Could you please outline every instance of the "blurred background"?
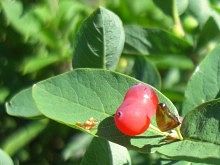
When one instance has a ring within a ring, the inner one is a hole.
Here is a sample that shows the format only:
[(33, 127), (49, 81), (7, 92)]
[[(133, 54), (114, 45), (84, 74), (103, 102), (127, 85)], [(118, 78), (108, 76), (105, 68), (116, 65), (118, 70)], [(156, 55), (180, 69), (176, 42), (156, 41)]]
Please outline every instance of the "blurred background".
[[(72, 63), (72, 58), (74, 50), (74, 40), (77, 31), (83, 20), (99, 6), (103, 6), (117, 14), (122, 20), (124, 25), (128, 25), (133, 24), (150, 28), (158, 28), (168, 31), (178, 37), (182, 38), (182, 32), (175, 29), (176, 21), (174, 17), (158, 5), (162, 1), (154, 0), (137, 0), (133, 1), (127, 0), (40, 0), (17, 0), (11, 3), (11, 0), (1, 0), (0, 3), (0, 147), (4, 150), (12, 157), (16, 164), (46, 164), (79, 164), (87, 147), (91, 140), (90, 136), (79, 131), (57, 123), (52, 121), (46, 124), (41, 125), (37, 124), (30, 120), (13, 117), (6, 114), (4, 104), (8, 100), (16, 93), (25, 88), (26, 88), (39, 81), (70, 70)], [(155, 86), (161, 89), (162, 93), (172, 100), (179, 109), (184, 98), (184, 92), (187, 82), (195, 67), (207, 53), (211, 51), (219, 41), (220, 3), (218, 0), (202, 1), (204, 0), (189, 0), (185, 6), (184, 12), (178, 14), (181, 22), (184, 33), (184, 39), (192, 46), (186, 51), (179, 51), (177, 56), (172, 56), (169, 52), (165, 55), (157, 51), (157, 56), (144, 57), (153, 67), (159, 74), (158, 82)], [(143, 59), (135, 58), (125, 52), (122, 55), (116, 70), (125, 74), (131, 75), (144, 81), (144, 77), (139, 76), (134, 72), (140, 68), (144, 73), (147, 69), (153, 69), (148, 65), (142, 64)], [(154, 154), (142, 154), (129, 150), (133, 164), (161, 164), (163, 160)], [(203, 3), (203, 7), (198, 5), (197, 11), (201, 10), (200, 15), (194, 12), (193, 5)], [(209, 15), (205, 21), (206, 15)], [(165, 3), (163, 7), (167, 7)]]

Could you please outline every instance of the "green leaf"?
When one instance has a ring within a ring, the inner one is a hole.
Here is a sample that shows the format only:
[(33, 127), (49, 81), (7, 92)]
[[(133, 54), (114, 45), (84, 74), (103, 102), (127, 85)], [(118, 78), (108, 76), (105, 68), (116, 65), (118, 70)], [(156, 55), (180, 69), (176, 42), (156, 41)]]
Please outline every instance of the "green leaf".
[[(49, 118), (72, 127), (80, 129), (93, 135), (102, 137), (110, 141), (115, 142), (126, 147), (147, 152), (150, 146), (158, 143), (164, 137), (159, 133), (152, 129), (150, 129), (140, 136), (130, 137), (121, 134), (115, 126), (113, 116), (116, 110), (122, 101), (125, 93), (131, 86), (140, 82), (133, 78), (118, 73), (105, 70), (95, 69), (78, 69), (46, 80), (36, 84), (33, 88), (33, 97), (37, 106), (42, 113)], [(98, 123), (96, 127), (89, 131), (79, 127), (78, 122), (83, 123), (93, 117)], [(170, 109), (174, 114), (178, 113), (173, 104), (167, 98), (154, 88), (153, 89), (157, 92), (160, 102), (166, 103)]]
[(4, 102), (6, 98), (10, 93), (9, 89), (4, 87), (0, 87), (0, 103), (4, 103)]
[(198, 43), (198, 47), (202, 47), (206, 44), (213, 40), (218, 39), (220, 38), (219, 32), (220, 34), (220, 29), (216, 23), (216, 21), (212, 18), (214, 17), (209, 17), (209, 18), (204, 25), (199, 35)]
[(161, 160), (161, 162), (159, 163), (166, 165), (205, 165), (202, 163), (196, 163), (187, 161), (177, 160), (173, 160), (167, 159), (167, 156), (165, 159)]
[(160, 29), (147, 28), (143, 28), (138, 26), (130, 25), (124, 27), (125, 29), (125, 44), (124, 48), (123, 53), (128, 54), (146, 55), (151, 54), (156, 54), (181, 53), (181, 54), (188, 51), (191, 47), (191, 45), (186, 41), (177, 37), (171, 33), (168, 32)]
[(220, 153), (220, 149), (219, 145), (218, 145), (211, 143), (199, 141), (189, 140), (184, 140), (182, 141), (172, 142), (167, 145), (162, 145), (158, 148), (151, 149), (153, 150), (151, 151), (155, 151), (171, 159), (179, 160), (183, 160), (191, 162), (202, 163), (211, 164), (209, 163), (215, 164), (219, 164), (220, 160), (219, 153)]
[(0, 165), (14, 165), (13, 161), (12, 160), (8, 154), (2, 150), (0, 148)]
[(36, 106), (32, 96), (32, 88), (28, 88), (26, 89), (21, 91), (11, 98), (11, 100), (5, 104), (6, 106), (7, 113), (10, 115), (15, 116), (28, 118), (32, 118), (41, 117), (42, 115), (41, 113)]
[(5, 151), (11, 156), (12, 156), (23, 147), (26, 145), (31, 141), (47, 126), (48, 120), (43, 120), (39, 121), (33, 122), (32, 123), (20, 129), (15, 132), (10, 136), (1, 144), (1, 148)]
[(167, 146), (167, 148), (161, 147), (157, 151), (172, 158), (177, 159), (184, 159), (184, 160), (197, 162), (206, 163), (212, 162), (214, 164), (218, 164), (220, 160), (219, 154), (220, 152), (220, 133), (219, 129), (220, 121), (220, 99), (216, 99), (218, 100), (213, 100), (200, 105), (193, 110), (187, 113), (182, 123), (181, 128), (181, 132), (184, 138), (184, 141), (175, 143)]
[(105, 164), (106, 165), (131, 165), (130, 154), (129, 156), (128, 150), (124, 147), (114, 143), (108, 141), (104, 139), (94, 137), (92, 141), (83, 158), (81, 165), (90, 165), (92, 161), (92, 164), (101, 165)]
[(23, 10), (23, 6), (21, 2), (20, 1), (6, 0), (2, 0), (0, 3), (1, 3), (3, 11), (6, 17), (9, 22), (15, 29), (21, 33), (26, 37), (35, 34), (40, 31), (40, 23), (36, 18), (34, 15), (33, 10), (26, 12)]
[(22, 64), (21, 69), (23, 73), (23, 74), (27, 74), (36, 72), (50, 65), (63, 60), (67, 58), (66, 57), (62, 57), (57, 55), (53, 55), (51, 54), (47, 56), (36, 56), (29, 58), (25, 59), (23, 65)]
[(185, 70), (190, 70), (194, 68), (194, 65), (191, 59), (185, 56), (173, 54), (174, 55), (164, 54), (166, 55), (161, 55), (149, 56), (147, 57), (152, 63), (156, 65), (157, 68), (162, 69), (170, 69), (171, 67), (173, 68), (177, 68)]
[[(166, 14), (172, 17), (173, 15), (172, 11), (173, 11), (172, 5), (173, 7), (173, 1), (175, 0), (165, 0), (167, 1), (161, 0), (153, 0), (154, 3)], [(184, 13), (188, 6), (189, 2), (188, 0), (176, 0), (176, 3), (179, 16), (180, 15)]]
[(74, 55), (73, 62), (73, 68), (81, 68), (85, 67), (94, 68), (101, 68), (114, 69), (117, 64), (123, 48), (125, 38), (124, 31), (121, 20), (120, 21), (119, 17), (112, 12), (104, 8), (100, 7), (91, 15), (85, 20), (80, 29), (77, 36)]
[(210, 4), (209, 0), (189, 0), (189, 10), (199, 22), (201, 28), (203, 27), (210, 17), (212, 17), (215, 21), (219, 28), (220, 28), (220, 24), (219, 19), (220, 21), (220, 15), (212, 9), (211, 5)]
[(159, 164), (160, 162), (159, 158), (160, 160), (159, 154), (151, 153), (141, 153), (133, 150), (129, 150), (129, 152), (132, 162), (132, 164), (137, 165), (145, 165), (149, 164), (151, 165), (155, 164)]
[(210, 15), (210, 13), (209, 2), (206, 0), (189, 0), (189, 9), (192, 13), (198, 20), (201, 26), (203, 26), (206, 22), (208, 19)]
[(183, 104), (183, 109), (182, 111), (183, 115), (187, 114), (188, 112), (196, 107), (201, 104), (219, 97), (220, 87), (220, 55), (219, 57), (220, 50), (220, 46), (217, 46), (211, 53), (207, 55), (201, 63), (202, 64), (198, 65), (193, 74), (187, 86), (185, 93), (185, 100)]
[[(173, 102), (181, 102), (181, 104), (184, 99), (183, 92), (182, 91), (178, 91), (178, 89), (173, 88), (175, 89), (170, 88), (172, 89), (166, 89), (161, 92), (171, 99)], [(176, 88), (178, 88), (177, 86)]]
[(82, 133), (80, 134), (78, 134), (73, 137), (70, 142), (66, 144), (66, 146), (62, 152), (62, 157), (63, 155), (64, 160), (72, 159), (76, 159), (83, 156), (87, 147), (90, 143), (92, 139), (92, 136), (88, 134)]
[(161, 87), (161, 78), (159, 73), (157, 69), (150, 61), (145, 58), (141, 56), (135, 58), (135, 61), (134, 65), (133, 70), (134, 77), (141, 81), (142, 81), (151, 85), (158, 89), (162, 88)]
[(218, 100), (213, 100), (209, 102), (202, 104), (193, 110), (188, 113), (187, 114), (184, 118), (181, 128), (181, 131), (184, 138), (189, 139), (204, 141), (219, 145), (218, 147), (220, 150), (220, 132), (219, 128), (220, 124), (220, 99), (216, 99)]

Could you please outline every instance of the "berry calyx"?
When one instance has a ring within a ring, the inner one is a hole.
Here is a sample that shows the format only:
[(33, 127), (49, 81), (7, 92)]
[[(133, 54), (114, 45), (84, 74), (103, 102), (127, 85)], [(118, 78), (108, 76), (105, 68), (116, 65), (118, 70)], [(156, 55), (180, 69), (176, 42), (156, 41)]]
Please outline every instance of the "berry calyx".
[(123, 134), (130, 136), (134, 136), (142, 133), (146, 131), (148, 128), (150, 124), (150, 120), (152, 116), (156, 113), (158, 103), (158, 99), (156, 94), (153, 89), (149, 86), (145, 84), (140, 83), (131, 87), (127, 92), (122, 103), (117, 110), (115, 115), (114, 118), (116, 126)]

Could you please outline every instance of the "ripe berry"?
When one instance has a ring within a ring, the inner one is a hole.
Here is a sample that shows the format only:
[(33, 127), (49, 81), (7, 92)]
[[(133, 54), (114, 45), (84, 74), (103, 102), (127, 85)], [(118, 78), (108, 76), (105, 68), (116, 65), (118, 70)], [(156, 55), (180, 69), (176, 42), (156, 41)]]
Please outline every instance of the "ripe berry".
[(118, 108), (114, 117), (115, 123), (117, 128), (123, 133), (130, 136), (134, 136), (142, 133), (146, 131), (148, 128), (150, 124), (150, 120), (151, 118), (156, 112), (157, 107), (158, 103), (158, 99), (156, 94), (152, 88), (150, 86), (143, 84), (140, 83), (131, 87), (127, 92), (124, 99), (122, 104)]
[(155, 116), (158, 104), (158, 98), (154, 90), (148, 85), (142, 83), (138, 83), (140, 84), (135, 85), (130, 88), (129, 89), (126, 94), (123, 103), (126, 102), (128, 103), (126, 104), (134, 103), (132, 102), (136, 102), (140, 105), (138, 106), (144, 106), (148, 116), (150, 119), (154, 114)]

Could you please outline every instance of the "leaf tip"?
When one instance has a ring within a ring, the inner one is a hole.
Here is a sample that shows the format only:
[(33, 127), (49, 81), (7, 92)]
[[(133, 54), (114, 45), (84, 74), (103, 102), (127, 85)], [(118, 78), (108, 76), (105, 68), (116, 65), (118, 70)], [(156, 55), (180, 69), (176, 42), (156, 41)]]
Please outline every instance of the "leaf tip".
[[(32, 93), (36, 87), (37, 89), (37, 84), (33, 84), (32, 89)], [(33, 96), (33, 93), (32, 94)]]
[(11, 102), (6, 102), (5, 105), (6, 113), (10, 115), (12, 114), (11, 109), (12, 105)]

